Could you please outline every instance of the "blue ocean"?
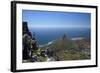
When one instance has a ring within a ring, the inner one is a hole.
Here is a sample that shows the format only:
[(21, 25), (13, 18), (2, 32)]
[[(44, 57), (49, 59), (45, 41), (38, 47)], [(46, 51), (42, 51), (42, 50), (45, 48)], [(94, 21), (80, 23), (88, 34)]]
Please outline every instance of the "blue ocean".
[(78, 29), (77, 28), (75, 29), (76, 28), (72, 29), (74, 28), (64, 29), (65, 28), (61, 29), (63, 28), (52, 29), (54, 28), (50, 29), (52, 28), (46, 29), (48, 28), (45, 29), (41, 28), (39, 29), (30, 29), (31, 33), (34, 34), (35, 32), (35, 37), (39, 44), (42, 45), (40, 44), (45, 44), (49, 42), (60, 38), (61, 38), (65, 33), (67, 37), (71, 38), (75, 38), (82, 37), (89, 38), (91, 34), (90, 30), (92, 29), (89, 28), (84, 28), (80, 29), (82, 28)]

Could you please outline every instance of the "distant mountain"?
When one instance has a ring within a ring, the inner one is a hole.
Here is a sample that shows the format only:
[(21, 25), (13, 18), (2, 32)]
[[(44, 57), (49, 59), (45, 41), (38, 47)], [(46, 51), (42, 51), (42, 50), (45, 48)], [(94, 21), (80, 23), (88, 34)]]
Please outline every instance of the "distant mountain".
[(72, 60), (85, 59), (89, 59), (90, 57), (90, 40), (85, 38), (81, 38), (72, 40), (71, 38), (67, 37), (67, 35), (65, 34), (60, 38), (59, 38), (54, 41), (50, 42), (42, 48), (46, 48), (45, 49), (47, 48), (52, 51), (53, 51), (54, 55), (53, 56), (53, 58), (57, 59), (56, 58), (63, 61), (64, 60)]
[(64, 34), (62, 37), (56, 40), (49, 45), (47, 46), (53, 50), (58, 51), (62, 50), (66, 50), (73, 47), (73, 42)]

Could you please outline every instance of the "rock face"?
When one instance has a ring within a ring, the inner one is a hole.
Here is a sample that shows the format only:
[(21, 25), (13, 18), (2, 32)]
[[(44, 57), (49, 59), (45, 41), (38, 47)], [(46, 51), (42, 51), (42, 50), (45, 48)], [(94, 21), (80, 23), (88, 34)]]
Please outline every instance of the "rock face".
[(28, 28), (27, 22), (23, 22), (23, 35), (26, 34), (28, 34), (31, 38), (32, 36), (32, 35)]
[(34, 36), (31, 35), (33, 34), (29, 31), (28, 27), (27, 22), (23, 22), (22, 25), (23, 23), (23, 36), (22, 34), (23, 38), (23, 60), (31, 60), (33, 55), (32, 56), (33, 51), (37, 50), (38, 49), (37, 42)]

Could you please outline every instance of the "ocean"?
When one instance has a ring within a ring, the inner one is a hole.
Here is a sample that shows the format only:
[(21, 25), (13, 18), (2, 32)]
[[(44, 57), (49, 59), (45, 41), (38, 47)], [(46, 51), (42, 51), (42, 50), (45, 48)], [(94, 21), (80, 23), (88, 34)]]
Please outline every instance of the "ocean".
[(89, 28), (67, 28), (69, 29), (65, 28), (67, 29), (62, 28), (58, 28), (58, 29), (51, 28), (47, 29), (48, 28), (42, 29), (44, 28), (41, 28), (37, 29), (29, 29), (32, 34), (35, 34), (35, 37), (37, 41), (39, 44), (39, 45), (48, 43), (48, 42), (61, 38), (65, 33), (67, 37), (70, 38), (79, 38), (77, 37), (81, 38), (80, 37), (90, 38), (91, 32), (90, 33), (91, 29)]

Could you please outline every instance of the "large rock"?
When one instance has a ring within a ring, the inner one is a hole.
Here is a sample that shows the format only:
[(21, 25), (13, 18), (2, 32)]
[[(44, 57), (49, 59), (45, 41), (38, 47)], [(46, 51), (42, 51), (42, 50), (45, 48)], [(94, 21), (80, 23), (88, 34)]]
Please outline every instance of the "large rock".
[(31, 32), (29, 31), (27, 22), (23, 22), (23, 60), (32, 60), (33, 52), (38, 49), (37, 42), (35, 38), (36, 37), (33, 37)]

